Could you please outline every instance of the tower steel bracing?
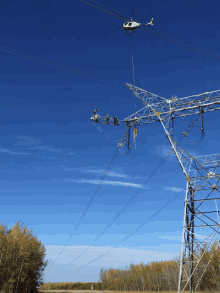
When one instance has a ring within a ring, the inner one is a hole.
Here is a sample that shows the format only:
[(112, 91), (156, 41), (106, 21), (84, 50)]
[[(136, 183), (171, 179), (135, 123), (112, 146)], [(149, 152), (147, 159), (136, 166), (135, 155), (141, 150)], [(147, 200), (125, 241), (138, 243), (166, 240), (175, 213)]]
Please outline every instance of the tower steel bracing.
[(137, 126), (156, 122), (160, 122), (163, 128), (180, 165), (185, 176), (187, 184), (184, 206), (184, 217), (183, 226), (182, 245), (180, 261), (180, 268), (178, 289), (178, 293), (188, 290), (191, 292), (198, 290), (203, 276), (207, 269), (209, 269), (209, 264), (214, 253), (207, 259), (207, 252), (211, 246), (216, 244), (216, 239), (220, 239), (219, 223), (219, 215), (217, 202), (220, 198), (219, 193), (220, 185), (219, 181), (220, 177), (219, 167), (220, 163), (220, 154), (196, 157), (191, 155), (178, 143), (173, 139), (173, 121), (177, 118), (185, 118), (192, 115), (200, 114), (201, 128), (201, 133), (204, 134), (203, 119), (203, 113), (218, 110), (220, 109), (220, 90), (200, 94), (181, 98), (174, 96), (169, 100), (127, 83), (126, 85), (135, 95), (139, 99), (143, 102), (144, 107), (123, 120), (118, 120), (117, 117), (109, 119), (109, 116), (101, 116), (96, 112), (91, 116), (91, 120), (96, 123), (120, 125), (120, 121), (125, 123), (126, 129), (125, 134), (119, 145), (120, 149), (126, 142), (126, 137), (132, 126), (134, 129), (134, 139), (137, 135)]
[(220, 154), (193, 157), (187, 152), (179, 149), (180, 157), (187, 174), (187, 180), (186, 195), (184, 205), (184, 216), (181, 253), (178, 292), (182, 292), (186, 289), (188, 289), (192, 292), (200, 289), (200, 283), (205, 272), (208, 268), (208, 265), (212, 258), (213, 254), (207, 260), (206, 252), (214, 242), (215, 239), (220, 239), (219, 222), (219, 214), (217, 202), (220, 198), (219, 192), (220, 186)]

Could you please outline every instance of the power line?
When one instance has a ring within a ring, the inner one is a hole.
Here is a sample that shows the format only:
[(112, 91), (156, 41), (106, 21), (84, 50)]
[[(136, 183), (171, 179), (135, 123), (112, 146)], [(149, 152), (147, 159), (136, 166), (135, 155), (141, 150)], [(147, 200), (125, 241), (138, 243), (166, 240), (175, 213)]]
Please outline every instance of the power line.
[(108, 79), (97, 73), (92, 71), (85, 71), (72, 66), (68, 66), (49, 59), (44, 58), (36, 56), (33, 55), (25, 52), (20, 51), (7, 47), (0, 45), (0, 51), (19, 57), (43, 64), (60, 70), (67, 73), (72, 73), (75, 75), (80, 75), (99, 80), (107, 84), (123, 87), (125, 88), (126, 87), (125, 83), (121, 81), (113, 80)]
[(220, 58), (212, 53), (207, 51), (203, 49), (193, 45), (189, 43), (185, 43), (185, 42), (181, 40), (182, 41), (175, 40), (171, 38), (164, 36), (161, 34), (157, 32), (152, 29), (149, 29), (145, 27), (141, 26), (140, 26), (141, 28), (150, 32), (172, 42), (184, 47), (190, 50), (195, 52), (206, 56), (217, 61), (220, 61)]
[(59, 108), (56, 108), (56, 110), (54, 105), (52, 105), (44, 103), (43, 105), (39, 106), (37, 102), (26, 100), (22, 98), (16, 97), (16, 98), (11, 96), (0, 94), (0, 100), (6, 100), (4, 101), (13, 103), (13, 106), (16, 102), (16, 104), (20, 104), (24, 105), (33, 106), (38, 110), (38, 109), (43, 110), (48, 110), (47, 107), (51, 109), (55, 109), (56, 111), (63, 112), (68, 112), (72, 114), (78, 114), (77, 110), (73, 112), (70, 108), (71, 107), (67, 107), (63, 110)]
[[(119, 217), (122, 213), (133, 200), (143, 188), (150, 180), (155, 174), (158, 170), (163, 164), (173, 151), (172, 148), (166, 155), (164, 159), (163, 159), (152, 173), (148, 179), (147, 177), (147, 179), (142, 186), (135, 195), (133, 195), (126, 205), (125, 204), (121, 211), (120, 211), (118, 215), (116, 215), (112, 222), (105, 228), (102, 232), (94, 241), (95, 242), (106, 232)], [(64, 267), (61, 270), (72, 264), (74, 262), (87, 251), (90, 247), (89, 245), (85, 250), (70, 263), (68, 264)], [(138, 228), (124, 238), (120, 243), (125, 240), (131, 236), (141, 228), (144, 224), (143, 223), (139, 225)], [(189, 132), (195, 124), (197, 120), (196, 118), (189, 126), (184, 134), (189, 133)], [(149, 220), (155, 216), (161, 211), (163, 210), (163, 208), (167, 206), (170, 202), (167, 202), (161, 209), (152, 215), (149, 219)], [(114, 248), (116, 246), (113, 246), (113, 247), (101, 256), (100, 256), (93, 261), (84, 266), (86, 266), (95, 261), (103, 256), (108, 252)], [(180, 192), (175, 195), (175, 196), (171, 201), (178, 196), (182, 192)], [(185, 135), (183, 135), (183, 137), (178, 141), (181, 142), (185, 137)], [(63, 249), (59, 255), (62, 253), (64, 249)]]
[[(82, 220), (86, 214), (93, 201), (99, 190), (109, 171), (112, 165), (118, 154), (119, 150), (119, 148), (118, 147), (111, 161), (110, 162), (108, 167), (104, 174), (104, 175), (98, 186), (95, 191), (88, 204), (83, 214), (80, 218), (72, 234), (68, 240), (68, 242), (69, 242), (73, 235), (75, 231), (76, 231), (80, 224)], [(74, 262), (83, 254), (88, 250), (90, 246), (88, 247), (87, 247), (85, 251), (82, 252), (79, 256), (66, 266), (66, 267)], [(55, 264), (56, 261), (63, 252), (66, 247), (64, 247), (57, 257), (53, 263), (51, 267)]]
[(119, 150), (119, 148), (117, 148), (117, 149), (107, 169), (107, 170), (104, 175), (96, 190), (93, 195), (84, 212), (77, 224), (75, 230), (76, 232), (76, 230), (80, 224), (82, 220), (86, 214), (88, 210), (100, 188), (112, 165), (118, 154)]
[[(96, 238), (94, 242), (95, 242), (106, 232), (119, 217), (122, 213), (133, 200), (143, 188), (149, 181), (157, 171), (162, 165), (172, 152), (172, 149), (161, 162), (158, 166), (153, 172), (150, 177), (146, 180), (142, 186), (135, 195), (133, 195), (126, 205), (125, 205), (119, 213), (120, 214), (116, 215), (112, 222), (106, 227), (100, 235)], [(88, 246), (79, 256), (70, 263), (63, 268), (62, 269), (66, 268), (68, 266), (74, 262), (90, 248), (90, 246)], [(63, 252), (64, 248), (61, 253), (59, 255)]]
[[(96, 238), (94, 242), (95, 242), (106, 232), (119, 217), (127, 207), (135, 198), (144, 187), (150, 180), (164, 163), (167, 159), (173, 152), (172, 148), (166, 155), (164, 159), (162, 159), (162, 160), (159, 164), (151, 174), (146, 180), (143, 184), (141, 188), (139, 189), (135, 195), (134, 194), (125, 206), (124, 204), (124, 206), (120, 212), (115, 217), (111, 223), (104, 229), (100, 235)], [(197, 119), (193, 121), (193, 122), (188, 128), (185, 133), (188, 133), (194, 125)], [(179, 142), (180, 142), (185, 138), (185, 134), (180, 140)]]
[[(88, 2), (84, 0), (79, 0), (82, 2), (86, 3), (86, 4), (98, 9), (107, 13), (121, 19), (121, 16), (118, 15), (104, 9), (100, 7)], [(98, 3), (99, 5), (101, 4), (95, 1), (92, 1)]]
[[(118, 14), (122, 14), (120, 12), (113, 9), (107, 6), (105, 6), (105, 5), (94, 0), (90, 0), (96, 3), (105, 7), (106, 8), (110, 9)], [(101, 7), (95, 7), (99, 9)], [(129, 18), (129, 16), (127, 16), (125, 17)], [(83, 0), (84, 3), (85, 2), (87, 1), (85, 1)], [(124, 14), (122, 15), (126, 16)], [(81, 1), (82, 1), (82, 0), (79, 0)]]
[[(147, 220), (149, 220), (153, 218), (157, 215), (167, 206), (183, 192), (184, 191), (179, 191), (181, 192), (176, 193), (174, 197), (172, 198), (174, 199), (172, 199), (166, 203), (157, 211)], [(121, 242), (122, 242), (129, 238), (141, 228), (145, 225), (147, 224), (145, 223), (146, 224), (141, 223), (135, 230), (124, 238)]]
[[(172, 38), (175, 38), (178, 42), (183, 43), (186, 45), (188, 45), (190, 47), (194, 47), (195, 51), (196, 49), (198, 53), (199, 52), (203, 51), (204, 53), (205, 54), (218, 58), (218, 56), (216, 56), (216, 54), (212, 52), (210, 52), (204, 49), (199, 47), (186, 42), (182, 40), (177, 38), (178, 37), (173, 37), (173, 36), (162, 31), (157, 28), (155, 30), (161, 32), (163, 34), (168, 36)], [(152, 28), (151, 26), (152, 30), (154, 30), (153, 28)]]
[[(160, 213), (163, 209), (167, 206), (183, 192), (181, 191), (180, 191), (169, 201), (164, 205), (148, 219), (148, 222), (144, 224), (142, 223), (139, 225), (137, 229), (136, 229), (119, 242), (119, 244), (117, 245), (112, 246), (109, 250), (104, 253), (88, 263), (87, 264), (80, 267), (76, 269), (72, 270), (72, 272), (76, 270), (78, 270), (89, 265), (93, 263), (104, 256), (106, 254), (112, 250), (114, 248), (120, 245), (120, 243), (132, 236), (133, 234), (137, 232), (140, 228), (149, 223), (149, 219), (150, 220)], [(68, 265), (61, 269), (62, 270), (66, 268), (69, 264)], [(81, 254), (82, 255), (85, 251)], [(89, 248), (85, 249), (88, 250), (88, 249)]]

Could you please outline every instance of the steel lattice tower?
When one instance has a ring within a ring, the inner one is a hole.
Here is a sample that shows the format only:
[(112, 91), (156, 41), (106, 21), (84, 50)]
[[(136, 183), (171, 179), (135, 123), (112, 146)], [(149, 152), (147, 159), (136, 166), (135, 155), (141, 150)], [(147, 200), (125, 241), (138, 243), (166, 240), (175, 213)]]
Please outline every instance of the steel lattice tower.
[[(181, 254), (178, 293), (188, 290), (191, 292), (198, 290), (203, 276), (207, 269), (214, 253), (207, 259), (207, 252), (213, 244), (217, 250), (216, 240), (220, 239), (219, 226), (219, 215), (217, 203), (220, 185), (219, 181), (220, 177), (219, 167), (220, 163), (220, 154), (197, 157), (193, 156), (182, 147), (174, 140), (172, 122), (177, 118), (199, 114), (201, 121), (201, 130), (203, 134), (203, 113), (220, 109), (220, 91), (214, 91), (178, 99), (175, 95), (170, 99), (166, 99), (129, 84), (125, 84), (143, 103), (145, 107), (121, 121), (125, 123), (126, 129), (124, 136), (119, 145), (120, 150), (126, 142), (126, 137), (130, 135), (130, 128), (133, 127), (134, 131), (134, 139), (137, 135), (137, 126), (156, 122), (160, 122), (163, 128), (185, 176), (186, 180), (186, 193), (184, 205), (184, 216)], [(117, 117), (111, 119), (108, 115), (104, 117), (98, 114), (96, 109), (90, 119), (96, 123), (110, 124), (119, 125), (120, 123)], [(186, 136), (190, 129), (183, 134)]]
[(179, 155), (187, 175), (187, 181), (186, 194), (184, 206), (184, 215), (182, 243), (179, 282), (178, 292), (183, 292), (187, 287), (192, 292), (199, 288), (200, 282), (205, 272), (208, 268), (209, 263), (214, 253), (213, 252), (209, 260), (205, 256), (205, 252), (209, 249), (211, 244), (213, 244), (215, 239), (220, 239), (219, 226), (219, 213), (217, 205), (217, 200), (219, 200), (219, 191), (220, 185), (219, 181), (220, 177), (220, 154), (195, 157), (193, 157), (188, 153), (178, 148)]

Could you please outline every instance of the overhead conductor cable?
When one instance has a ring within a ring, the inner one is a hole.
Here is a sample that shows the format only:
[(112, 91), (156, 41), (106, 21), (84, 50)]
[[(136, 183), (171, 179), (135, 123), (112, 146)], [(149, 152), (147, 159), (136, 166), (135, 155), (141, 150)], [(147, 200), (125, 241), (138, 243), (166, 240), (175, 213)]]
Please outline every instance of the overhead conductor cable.
[[(99, 190), (109, 171), (112, 165), (118, 154), (119, 150), (119, 148), (118, 147), (107, 169), (104, 174), (102, 179), (99, 184), (91, 198), (84, 212), (80, 218), (77, 224), (76, 225), (75, 229), (72, 234), (69, 238), (68, 241), (71, 239), (75, 231), (76, 231), (80, 224), (82, 220), (86, 214), (93, 201)], [(77, 260), (83, 253), (89, 249), (89, 247), (86, 247), (88, 248), (84, 251), (75, 259), (70, 263), (63, 268), (63, 269), (71, 264)], [(52, 265), (52, 266), (54, 265), (56, 261), (63, 252), (65, 248), (66, 247), (64, 247), (55, 260)]]
[[(173, 150), (171, 149), (162, 160), (157, 167), (152, 173), (146, 180), (142, 186), (137, 192), (136, 194), (132, 196), (130, 200), (124, 206), (120, 212), (116, 215), (112, 222), (108, 225), (107, 226), (95, 240), (94, 242), (96, 242), (112, 225), (127, 207), (134, 199), (155, 174), (158, 170), (163, 164), (170, 155), (172, 154)], [(181, 191), (175, 195), (173, 199), (169, 201), (156, 212), (149, 218), (149, 220), (156, 216), (158, 214), (176, 198), (183, 192)], [(112, 246), (109, 250), (93, 260), (85, 265), (84, 265), (79, 268), (82, 268), (94, 262), (99, 259), (107, 253), (111, 251), (116, 245)], [(120, 243), (124, 241), (130, 237), (140, 229), (144, 224), (142, 222), (134, 231), (126, 236)], [(86, 249), (71, 262), (61, 269), (62, 270), (73, 263), (91, 247), (89, 245)], [(197, 119), (187, 128), (187, 129), (185, 133), (188, 133), (192, 128), (194, 126)], [(183, 136), (179, 142), (181, 142), (185, 137), (183, 134)], [(62, 250), (60, 254), (59, 255), (64, 251)]]

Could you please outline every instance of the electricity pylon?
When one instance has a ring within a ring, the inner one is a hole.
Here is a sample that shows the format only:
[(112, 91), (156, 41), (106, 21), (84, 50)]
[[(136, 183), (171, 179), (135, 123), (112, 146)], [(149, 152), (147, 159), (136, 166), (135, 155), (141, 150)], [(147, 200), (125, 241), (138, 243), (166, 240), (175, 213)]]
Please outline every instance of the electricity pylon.
[[(216, 200), (220, 199), (215, 194), (219, 193), (220, 183), (220, 174), (219, 170), (220, 162), (220, 154), (197, 157), (191, 155), (173, 139), (173, 123), (174, 119), (199, 114), (201, 122), (201, 131), (204, 135), (203, 120), (203, 113), (220, 109), (220, 90), (182, 98), (178, 98), (174, 96), (169, 100), (134, 86), (126, 83), (126, 86), (145, 104), (143, 108), (123, 120), (126, 127), (125, 134), (122, 140), (119, 144), (120, 149), (126, 142), (126, 137), (130, 135), (130, 129), (132, 126), (134, 130), (133, 134), (135, 140), (137, 135), (137, 126), (155, 122), (160, 122), (163, 128), (185, 176), (187, 184), (184, 206), (184, 216), (179, 278), (178, 293), (190, 290), (191, 293), (199, 289), (202, 278), (207, 270), (212, 257), (214, 253), (211, 254), (207, 260), (207, 253), (210, 247), (215, 244), (216, 239), (220, 238), (220, 232), (218, 231), (220, 226), (218, 209)], [(100, 116), (95, 109), (95, 113), (91, 116), (91, 120), (96, 123), (112, 124), (119, 125), (120, 123), (117, 117), (109, 119), (109, 117)], [(187, 137), (187, 132), (183, 134)], [(128, 139), (128, 148), (130, 147)]]

